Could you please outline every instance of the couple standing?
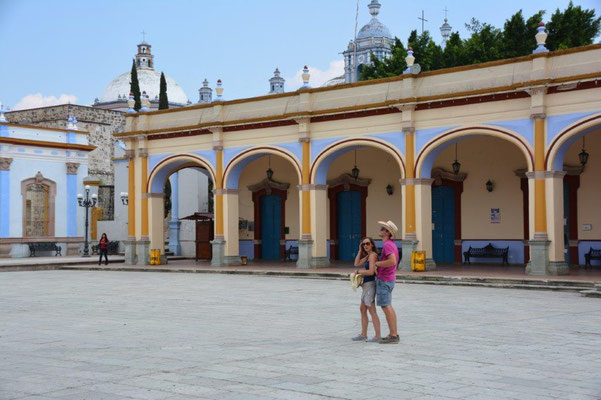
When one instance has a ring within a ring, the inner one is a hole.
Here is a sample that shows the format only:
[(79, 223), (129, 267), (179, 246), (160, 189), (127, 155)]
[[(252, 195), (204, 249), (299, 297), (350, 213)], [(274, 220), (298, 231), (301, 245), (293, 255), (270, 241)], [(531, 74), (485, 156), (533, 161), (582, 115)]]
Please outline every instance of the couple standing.
[[(383, 242), (382, 253), (378, 256), (377, 249), (372, 238), (366, 237), (360, 243), (360, 248), (357, 254), (354, 265), (358, 267), (362, 266), (365, 268), (356, 270), (356, 274), (363, 275), (362, 294), (360, 307), (362, 332), (351, 340), (360, 341), (377, 342), (381, 344), (392, 344), (399, 343), (396, 314), (392, 304), (392, 292), (395, 286), (396, 272), (399, 261), (399, 251), (393, 239), (398, 231), (397, 226), (391, 221), (377, 221), (381, 226), (378, 235)], [(390, 333), (387, 337), (382, 338), (380, 334), (380, 322), (376, 308), (376, 299), (386, 317)], [(376, 336), (368, 340), (367, 335), (368, 321), (368, 310), (371, 316)]]

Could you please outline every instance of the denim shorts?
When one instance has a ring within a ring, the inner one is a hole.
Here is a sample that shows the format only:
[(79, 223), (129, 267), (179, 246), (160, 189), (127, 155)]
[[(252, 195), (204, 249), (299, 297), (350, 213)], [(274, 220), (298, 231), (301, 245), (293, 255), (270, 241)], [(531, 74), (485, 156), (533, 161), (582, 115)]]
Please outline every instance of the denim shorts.
[(395, 281), (384, 281), (376, 278), (376, 298), (378, 306), (387, 306), (391, 305), (392, 299), (392, 292), (395, 285)]

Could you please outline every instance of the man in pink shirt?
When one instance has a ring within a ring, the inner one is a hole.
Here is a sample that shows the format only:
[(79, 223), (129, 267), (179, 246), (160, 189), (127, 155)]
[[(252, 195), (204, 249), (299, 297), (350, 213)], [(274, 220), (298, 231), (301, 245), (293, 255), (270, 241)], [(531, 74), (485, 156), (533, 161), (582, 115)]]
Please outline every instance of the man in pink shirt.
[(390, 220), (386, 222), (380, 221), (377, 222), (382, 226), (379, 232), (379, 236), (383, 242), (382, 252), (379, 259), (376, 263), (376, 297), (377, 305), (381, 307), (386, 317), (389, 328), (390, 334), (379, 341), (380, 344), (390, 344), (399, 343), (399, 337), (397, 329), (397, 320), (395, 311), (392, 305), (392, 292), (394, 288), (396, 279), (396, 271), (399, 261), (399, 251), (393, 239), (398, 231), (397, 226)]

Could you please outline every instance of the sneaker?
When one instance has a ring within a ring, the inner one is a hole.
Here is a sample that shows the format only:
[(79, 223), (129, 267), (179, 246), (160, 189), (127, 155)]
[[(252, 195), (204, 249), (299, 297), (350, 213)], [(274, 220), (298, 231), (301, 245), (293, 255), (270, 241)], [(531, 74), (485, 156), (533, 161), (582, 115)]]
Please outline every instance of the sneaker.
[(373, 338), (371, 338), (367, 340), (366, 341), (366, 342), (373, 343), (379, 343), (381, 339), (382, 338), (371, 337)]
[(352, 338), (351, 340), (354, 341), (365, 341), (367, 340), (367, 336), (357, 335), (357, 336)]
[(388, 336), (381, 339), (379, 341), (380, 344), (398, 344), (400, 340), (399, 336), (394, 336), (388, 335)]

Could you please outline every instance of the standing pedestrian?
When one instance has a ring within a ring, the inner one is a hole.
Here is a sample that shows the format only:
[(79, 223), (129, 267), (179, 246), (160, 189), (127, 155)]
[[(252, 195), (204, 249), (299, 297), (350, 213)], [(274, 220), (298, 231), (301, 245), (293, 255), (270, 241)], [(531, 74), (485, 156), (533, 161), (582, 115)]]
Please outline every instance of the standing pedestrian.
[[(362, 293), (360, 306), (361, 320), (361, 334), (351, 339), (354, 341), (360, 341), (377, 342), (381, 339), (380, 330), (380, 321), (377, 312), (375, 302), (376, 289), (375, 276), (375, 264), (377, 260), (377, 249), (372, 238), (367, 237), (360, 241), (359, 250), (356, 256), (354, 264), (357, 267), (363, 266), (363, 269), (358, 269), (355, 273), (363, 276)], [(368, 310), (371, 316), (375, 334), (373, 338), (368, 340), (367, 336), (368, 324), (369, 320), (367, 314)]]
[(102, 233), (101, 238), (99, 242), (99, 253), (100, 255), (98, 265), (101, 265), (102, 259), (103, 254), (105, 258), (105, 265), (108, 265), (108, 255), (107, 257), (108, 251), (108, 247), (109, 241), (107, 237), (106, 233)]
[(397, 320), (395, 311), (392, 305), (392, 292), (395, 285), (396, 275), (396, 271), (399, 261), (399, 252), (397, 247), (393, 240), (398, 231), (397, 226), (390, 220), (386, 222), (380, 221), (377, 222), (382, 226), (379, 232), (379, 236), (383, 242), (382, 252), (378, 260), (375, 264), (377, 273), (376, 284), (376, 293), (377, 305), (381, 307), (386, 317), (390, 332), (388, 336), (380, 339), (379, 344), (390, 344), (399, 343), (399, 337), (397, 329)]

